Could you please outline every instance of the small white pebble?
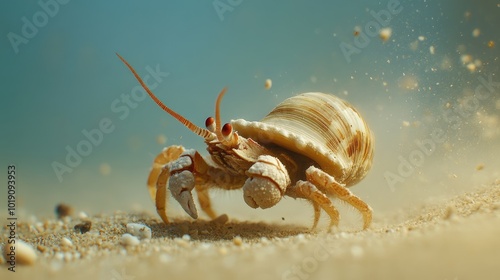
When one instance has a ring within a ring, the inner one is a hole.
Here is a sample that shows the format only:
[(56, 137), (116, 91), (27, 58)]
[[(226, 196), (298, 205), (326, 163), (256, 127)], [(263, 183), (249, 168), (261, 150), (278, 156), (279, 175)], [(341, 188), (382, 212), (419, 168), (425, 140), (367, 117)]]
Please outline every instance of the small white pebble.
[(82, 211), (78, 213), (78, 217), (83, 220), (88, 219), (88, 215), (84, 212)]
[(207, 242), (204, 242), (200, 244), (200, 248), (204, 250), (207, 250), (211, 248), (212, 246), (211, 244)]
[(295, 237), (300, 241), (306, 240), (305, 239), (305, 235), (301, 233), (302, 234), (299, 234)]
[(60, 245), (63, 247), (72, 247), (73, 244), (71, 240), (65, 237), (64, 236), (61, 240)]
[(186, 234), (185, 233), (182, 237), (182, 239), (186, 241), (190, 241), (191, 239), (190, 235)]
[(55, 255), (55, 259), (61, 261), (64, 259), (64, 254), (61, 252), (57, 252)]
[(138, 238), (130, 234), (126, 233), (122, 235), (121, 240), (121, 244), (122, 244), (126, 246), (134, 246), (139, 244), (140, 242)]
[[(33, 265), (37, 259), (37, 255), (35, 251), (31, 245), (21, 240), (16, 239), (14, 244), (5, 243), (4, 250), (4, 256), (7, 263), (13, 258), (10, 254), (13, 252), (15, 255), (15, 263), (23, 265)], [(15, 247), (13, 251), (11, 251), (11, 247)]]
[(189, 247), (189, 242), (184, 239), (180, 238), (174, 238), (174, 240), (178, 245), (183, 247), (185, 248)]
[(241, 246), (243, 243), (243, 241), (241, 237), (239, 236), (235, 236), (233, 239), (233, 244), (237, 246)]
[(269, 239), (266, 237), (261, 237), (260, 240), (260, 242), (264, 244), (268, 244), (269, 243)]
[(147, 239), (151, 238), (152, 235), (151, 230), (148, 226), (142, 224), (136, 223), (129, 223), (126, 225), (127, 229), (127, 233), (128, 233), (137, 237), (141, 239)]

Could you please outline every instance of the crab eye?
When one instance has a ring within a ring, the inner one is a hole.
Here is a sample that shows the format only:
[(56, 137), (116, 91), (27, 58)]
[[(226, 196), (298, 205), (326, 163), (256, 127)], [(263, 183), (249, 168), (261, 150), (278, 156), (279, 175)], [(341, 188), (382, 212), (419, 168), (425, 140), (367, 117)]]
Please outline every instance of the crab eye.
[(215, 132), (215, 121), (213, 117), (208, 117), (205, 122), (205, 125), (208, 130), (212, 132)]
[(222, 128), (221, 133), (222, 131), (222, 135), (226, 138), (230, 137), (232, 135), (233, 131), (232, 125), (230, 123), (226, 123)]

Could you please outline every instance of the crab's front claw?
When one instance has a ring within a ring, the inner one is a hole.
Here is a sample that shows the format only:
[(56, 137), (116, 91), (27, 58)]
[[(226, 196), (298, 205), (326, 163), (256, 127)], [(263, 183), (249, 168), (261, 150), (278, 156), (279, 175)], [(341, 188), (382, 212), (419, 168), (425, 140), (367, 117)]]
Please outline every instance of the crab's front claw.
[(195, 185), (195, 178), (192, 172), (185, 170), (184, 171), (171, 175), (169, 182), (169, 189), (172, 195), (179, 203), (182, 207), (193, 219), (197, 219), (198, 215), (196, 207), (191, 192)]
[(263, 209), (271, 207), (280, 201), (288, 185), (290, 185), (290, 179), (287, 171), (284, 165), (277, 158), (267, 155), (261, 155), (256, 162), (247, 170), (246, 175), (249, 177), (243, 186), (244, 200), (250, 207), (255, 208), (259, 207)]

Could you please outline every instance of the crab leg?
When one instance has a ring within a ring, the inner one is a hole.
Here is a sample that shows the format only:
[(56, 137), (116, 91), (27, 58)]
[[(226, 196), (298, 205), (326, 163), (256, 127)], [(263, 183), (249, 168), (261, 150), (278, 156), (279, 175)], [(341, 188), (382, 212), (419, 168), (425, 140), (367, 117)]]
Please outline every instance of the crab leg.
[(156, 183), (158, 179), (163, 167), (168, 163), (178, 159), (181, 154), (185, 151), (184, 147), (175, 145), (174, 145), (164, 148), (162, 152), (154, 159), (152, 169), (150, 172), (147, 183), (148, 190), (153, 201), (155, 201), (157, 196)]
[(328, 195), (334, 196), (348, 203), (358, 210), (363, 216), (364, 221), (363, 228), (364, 229), (368, 228), (371, 222), (372, 218), (372, 210), (370, 206), (363, 201), (358, 197), (353, 194), (344, 186), (340, 184), (331, 176), (325, 172), (318, 168), (311, 166), (306, 171), (306, 176), (307, 180), (311, 182)]
[(340, 216), (338, 211), (335, 208), (331, 200), (312, 183), (307, 181), (300, 180), (293, 186), (287, 190), (287, 195), (296, 198), (303, 198), (309, 200), (313, 203), (315, 215), (313, 229), (317, 226), (319, 219), (320, 215), (319, 206), (330, 216), (330, 227), (338, 225)]
[(198, 215), (191, 191), (196, 190), (201, 208), (209, 217), (213, 219), (217, 217), (211, 205), (208, 189), (212, 187), (216, 187), (228, 190), (241, 188), (247, 176), (231, 175), (224, 170), (207, 162), (197, 151), (191, 149), (186, 150), (181, 146), (170, 146), (163, 151), (154, 161), (153, 168), (148, 179), (148, 187), (151, 197), (155, 202), (157, 211), (164, 223), (170, 223), (166, 214), (167, 184), (171, 194), (191, 217), (197, 219)]

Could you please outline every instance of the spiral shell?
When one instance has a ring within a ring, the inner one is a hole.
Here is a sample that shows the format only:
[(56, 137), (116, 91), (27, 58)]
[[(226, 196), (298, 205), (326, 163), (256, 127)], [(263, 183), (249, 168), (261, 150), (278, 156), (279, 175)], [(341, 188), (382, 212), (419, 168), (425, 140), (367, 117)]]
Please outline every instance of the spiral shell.
[(334, 95), (316, 92), (301, 94), (287, 99), (275, 107), (268, 115), (258, 122), (246, 121), (242, 119), (232, 120), (233, 128), (241, 135), (263, 144), (274, 144), (312, 159), (326, 172), (334, 177), (340, 183), (351, 186), (362, 180), (371, 167), (373, 159), (373, 138), (370, 129), (357, 111), (350, 104)]

